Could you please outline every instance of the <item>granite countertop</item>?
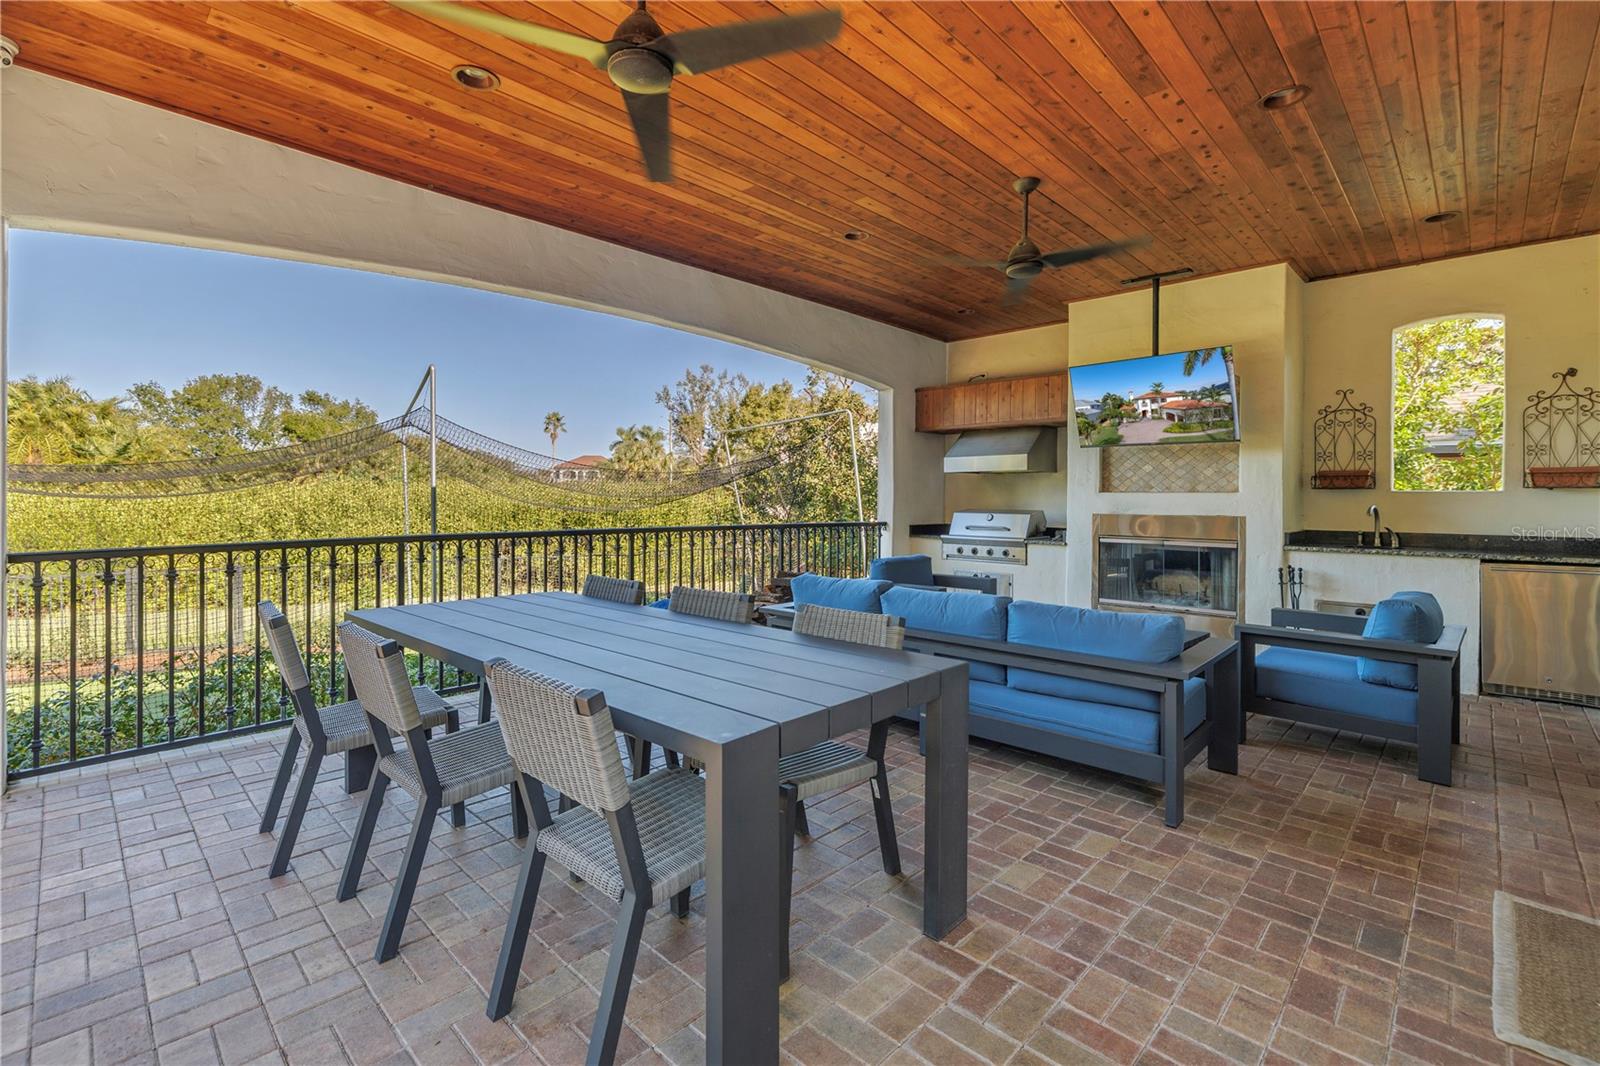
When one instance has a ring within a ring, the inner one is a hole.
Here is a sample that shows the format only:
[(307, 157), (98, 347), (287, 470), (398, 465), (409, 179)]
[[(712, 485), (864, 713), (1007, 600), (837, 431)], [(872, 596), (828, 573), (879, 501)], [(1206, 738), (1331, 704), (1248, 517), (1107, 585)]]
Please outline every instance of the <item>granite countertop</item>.
[(1293, 551), (1390, 556), (1452, 558), (1475, 560), (1557, 564), (1600, 565), (1600, 539), (1576, 537), (1550, 538), (1523, 538), (1493, 535), (1408, 533), (1401, 531), (1401, 548), (1377, 548), (1356, 546), (1357, 531), (1305, 530), (1285, 535), (1284, 549)]

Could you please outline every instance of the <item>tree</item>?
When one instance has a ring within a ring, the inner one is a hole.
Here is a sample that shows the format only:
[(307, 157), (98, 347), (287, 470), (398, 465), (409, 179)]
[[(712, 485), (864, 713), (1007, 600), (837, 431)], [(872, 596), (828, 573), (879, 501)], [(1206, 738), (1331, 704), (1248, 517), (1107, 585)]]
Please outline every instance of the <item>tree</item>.
[(1159, 381), (1152, 382), (1149, 387), (1149, 391), (1155, 393), (1161, 393), (1164, 388), (1164, 382), (1157, 380)]
[(671, 430), (673, 452), (694, 465), (700, 465), (716, 445), (728, 423), (721, 422), (752, 388), (752, 383), (742, 374), (731, 374), (725, 370), (718, 370), (709, 364), (703, 364), (697, 369), (688, 369), (677, 382), (658, 390), (654, 400), (665, 409), (667, 424)]
[(375, 410), (361, 401), (340, 399), (316, 390), (307, 390), (300, 394), (298, 406), (283, 411), (280, 417), (280, 429), (286, 443), (303, 443), (372, 425), (378, 420)]
[(1221, 347), (1190, 350), (1185, 353), (1182, 373), (1185, 378), (1190, 377), (1199, 366), (1207, 365), (1213, 358), (1221, 353)]
[[(1500, 318), (1458, 317), (1406, 327), (1394, 333), (1394, 487), (1398, 490), (1494, 490), (1502, 487), (1505, 404), (1505, 323)], [(1437, 454), (1429, 442), (1452, 441), (1452, 454)]]
[(652, 425), (617, 427), (616, 438), (610, 448), (611, 457), (609, 461), (615, 469), (632, 476), (639, 476), (666, 471), (668, 459), (663, 431)]
[(1100, 420), (1104, 421), (1108, 419), (1120, 417), (1123, 406), (1127, 403), (1126, 399), (1116, 392), (1108, 391), (1099, 399), (1099, 406), (1101, 411)]
[(877, 408), (846, 377), (813, 370), (799, 389), (786, 380), (774, 385), (748, 385), (737, 401), (718, 410), (713, 417), (731, 431), (760, 426), (747, 432), (732, 432), (729, 437), (731, 455), (738, 461), (768, 454), (777, 460), (771, 469), (743, 480), (739, 489), (748, 522), (855, 518), (856, 490), (850, 451), (850, 420), (843, 413), (777, 426), (764, 424), (828, 412), (851, 412), (857, 432), (856, 451), (861, 471), (863, 508), (867, 515), (875, 513), (877, 474)]
[(550, 441), (552, 457), (557, 454), (558, 440), (561, 434), (567, 431), (567, 426), (561, 413), (553, 411), (546, 414), (543, 424), (543, 430)]
[(144, 421), (176, 429), (189, 444), (189, 453), (196, 458), (224, 456), (285, 443), (282, 419), (285, 412), (293, 408), (293, 396), (275, 387), (264, 386), (260, 379), (250, 374), (209, 374), (195, 378), (170, 393), (154, 382), (137, 384), (129, 391), (136, 410)]

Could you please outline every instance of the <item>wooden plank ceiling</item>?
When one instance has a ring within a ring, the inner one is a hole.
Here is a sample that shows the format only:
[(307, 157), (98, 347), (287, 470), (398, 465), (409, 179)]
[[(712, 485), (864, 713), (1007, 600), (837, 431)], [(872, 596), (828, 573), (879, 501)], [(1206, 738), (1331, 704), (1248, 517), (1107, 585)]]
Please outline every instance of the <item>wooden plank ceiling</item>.
[[(948, 340), (1064, 320), (1068, 301), (1119, 291), (1121, 278), (1187, 265), (1202, 274), (1286, 261), (1310, 279), (1600, 230), (1600, 3), (846, 3), (843, 34), (827, 48), (678, 80), (672, 89), (677, 181), (657, 186), (645, 181), (616, 89), (587, 64), (374, 3), (27, 2), (6, 5), (4, 32), (21, 46), (20, 64), (169, 108), (410, 183), (823, 302)], [(1025, 173), (1045, 179), (1034, 201), (1034, 239), (1046, 250), (1148, 233), (1148, 248), (1044, 275), (1023, 303), (1003, 307), (999, 273), (939, 265), (945, 255), (1003, 259), (1019, 228), (1011, 178)], [(629, 3), (494, 2), (511, 16), (606, 39)], [(651, 5), (665, 31), (814, 9), (816, 4), (700, 1)], [(457, 63), (482, 64), (504, 79), (497, 92), (470, 92), (450, 79)], [(1298, 82), (1312, 90), (1301, 105), (1270, 112), (1257, 104), (1262, 95)]]

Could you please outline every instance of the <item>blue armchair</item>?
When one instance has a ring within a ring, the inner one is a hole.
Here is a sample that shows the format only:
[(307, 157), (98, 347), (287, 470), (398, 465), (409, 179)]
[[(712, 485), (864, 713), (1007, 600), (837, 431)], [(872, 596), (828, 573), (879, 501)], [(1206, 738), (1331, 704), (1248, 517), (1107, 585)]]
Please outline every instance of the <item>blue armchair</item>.
[(960, 589), (994, 595), (997, 583), (994, 578), (934, 574), (931, 557), (921, 554), (886, 556), (874, 560), (870, 565), (868, 578), (892, 582), (896, 585), (939, 591)]
[(1241, 624), (1235, 628), (1241, 651), (1241, 710), (1333, 729), (1343, 729), (1417, 745), (1419, 780), (1450, 786), (1453, 745), (1460, 742), (1460, 653), (1465, 627), (1446, 625), (1436, 598), (1425, 592), (1401, 592), (1377, 604), (1367, 618), (1289, 610), (1274, 610), (1270, 626)]

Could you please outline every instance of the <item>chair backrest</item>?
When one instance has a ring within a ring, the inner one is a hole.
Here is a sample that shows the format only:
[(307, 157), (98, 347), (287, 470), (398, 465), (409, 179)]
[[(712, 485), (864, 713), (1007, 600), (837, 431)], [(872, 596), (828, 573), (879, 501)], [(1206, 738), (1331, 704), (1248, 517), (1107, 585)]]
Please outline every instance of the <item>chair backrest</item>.
[(643, 583), (639, 581), (598, 575), (588, 575), (585, 580), (581, 594), (586, 597), (634, 605), (643, 605), (645, 597), (645, 591)]
[(258, 616), (274, 661), (285, 686), (292, 694), (310, 689), (310, 682), (307, 670), (290, 623), (273, 602), (263, 600), (258, 605)]
[(586, 807), (601, 813), (613, 813), (626, 807), (631, 795), (619, 752), (612, 717), (603, 695), (594, 689), (583, 690), (499, 658), (487, 664), (485, 673), (499, 715), (507, 749), (518, 770), (557, 790)]
[(675, 585), (671, 592), (668, 607), (669, 611), (712, 619), (747, 623), (752, 621), (754, 608), (753, 594), (716, 591)]
[(345, 658), (346, 669), (359, 701), (367, 713), (395, 732), (406, 733), (422, 727), (422, 718), (414, 697), (402, 649), (394, 641), (383, 638), (350, 622), (344, 622), (338, 626), (338, 639)]
[(869, 613), (811, 604), (802, 604), (797, 607), (792, 631), (798, 634), (897, 650), (903, 647), (905, 632), (903, 621), (897, 616)]

